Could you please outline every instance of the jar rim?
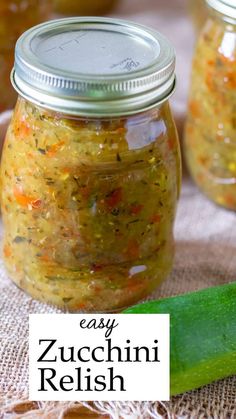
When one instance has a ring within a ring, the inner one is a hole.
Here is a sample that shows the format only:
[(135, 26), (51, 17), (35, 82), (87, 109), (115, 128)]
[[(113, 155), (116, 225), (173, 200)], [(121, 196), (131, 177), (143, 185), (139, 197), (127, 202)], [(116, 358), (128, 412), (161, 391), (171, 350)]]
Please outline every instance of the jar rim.
[(12, 85), (20, 95), (32, 102), (46, 108), (73, 115), (104, 116), (126, 115), (143, 111), (155, 106), (168, 99), (175, 89), (175, 53), (172, 44), (158, 32), (141, 25), (121, 19), (89, 17), (77, 17), (49, 21), (31, 28), (22, 35), (17, 42), (15, 52), (15, 64), (11, 76)]
[(235, 23), (236, 19), (236, 4), (235, 0), (205, 0), (208, 6), (216, 12), (222, 15), (224, 19), (225, 20), (232, 23)]
[(82, 105), (80, 109), (79, 106), (80, 102), (74, 101), (69, 100), (66, 106), (64, 100), (61, 101), (61, 107), (57, 99), (55, 104), (47, 102), (47, 97), (43, 98), (40, 94), (40, 98), (36, 97), (35, 95), (31, 96), (29, 91), (27, 91), (27, 94), (21, 89), (15, 80), (15, 70), (13, 69), (11, 73), (11, 82), (14, 88), (21, 97), (34, 104), (42, 108), (53, 111), (59, 112), (59, 113), (73, 116), (90, 117), (92, 118), (97, 117), (101, 118), (112, 117), (117, 117), (133, 115), (145, 112), (157, 107), (161, 106), (164, 102), (168, 101), (174, 93), (176, 89), (177, 81), (176, 76), (174, 76), (173, 81), (171, 80), (169, 92), (165, 91), (165, 94), (157, 100), (155, 91), (151, 93), (155, 99), (147, 104), (142, 103), (142, 97), (140, 97), (140, 101), (135, 107), (132, 101), (124, 100), (120, 100), (120, 110), (112, 109), (112, 102), (106, 103), (106, 106), (109, 107), (109, 111), (104, 111), (98, 103), (97, 105), (97, 109), (86, 108)]

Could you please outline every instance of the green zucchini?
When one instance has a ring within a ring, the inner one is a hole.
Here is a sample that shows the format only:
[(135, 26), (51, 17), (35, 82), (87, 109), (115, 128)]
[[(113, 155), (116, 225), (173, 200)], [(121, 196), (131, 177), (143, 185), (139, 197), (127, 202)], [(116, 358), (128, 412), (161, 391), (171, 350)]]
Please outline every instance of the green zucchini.
[(231, 375), (236, 374), (236, 282), (228, 284), (205, 289), (187, 294), (143, 303), (125, 310), (124, 313), (169, 313), (171, 326), (170, 335), (171, 387), (171, 395), (176, 395), (202, 386)]

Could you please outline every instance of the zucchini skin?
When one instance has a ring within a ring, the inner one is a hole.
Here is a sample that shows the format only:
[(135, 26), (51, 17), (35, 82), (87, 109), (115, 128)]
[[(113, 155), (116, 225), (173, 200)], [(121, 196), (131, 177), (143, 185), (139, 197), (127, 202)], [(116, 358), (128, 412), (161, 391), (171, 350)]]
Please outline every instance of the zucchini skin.
[(123, 312), (133, 314), (137, 313), (144, 314), (148, 314), (159, 313), (170, 314), (170, 357), (171, 395), (175, 395), (198, 388), (214, 381), (231, 375), (236, 374), (236, 282), (228, 284), (205, 289), (187, 294), (143, 303), (127, 309)]

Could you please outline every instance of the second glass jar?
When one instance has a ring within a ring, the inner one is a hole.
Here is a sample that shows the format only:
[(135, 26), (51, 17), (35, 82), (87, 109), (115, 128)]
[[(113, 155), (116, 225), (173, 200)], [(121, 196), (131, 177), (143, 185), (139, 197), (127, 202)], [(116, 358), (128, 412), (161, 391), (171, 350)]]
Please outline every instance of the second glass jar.
[[(210, 198), (218, 204), (229, 209), (236, 210), (236, 97), (235, 93), (236, 83), (236, 6), (232, 6), (225, 9), (225, 2), (208, 0), (218, 10), (212, 9), (211, 15), (207, 21), (198, 41), (193, 61), (192, 77), (185, 137), (185, 152), (189, 169), (196, 183), (206, 194)], [(232, 14), (232, 16), (224, 15), (224, 11)]]

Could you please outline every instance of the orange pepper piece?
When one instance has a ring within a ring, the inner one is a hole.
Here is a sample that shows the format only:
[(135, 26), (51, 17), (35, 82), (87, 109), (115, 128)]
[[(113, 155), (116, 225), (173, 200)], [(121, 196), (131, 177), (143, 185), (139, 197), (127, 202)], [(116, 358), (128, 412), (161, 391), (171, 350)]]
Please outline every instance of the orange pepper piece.
[(151, 215), (150, 222), (155, 223), (159, 223), (161, 219), (161, 216), (158, 214), (154, 214), (152, 217)]
[(231, 194), (227, 194), (227, 196), (226, 194), (224, 198), (226, 203), (226, 204), (233, 207), (234, 206), (236, 202), (236, 198), (235, 196)]
[(3, 249), (3, 252), (6, 258), (10, 257), (12, 253), (11, 248), (9, 245), (5, 245)]
[(52, 157), (56, 154), (65, 143), (64, 141), (61, 141), (57, 143), (52, 145), (47, 148), (47, 156)]
[(189, 103), (189, 107), (190, 111), (193, 116), (194, 117), (198, 118), (200, 116), (201, 112), (200, 106), (199, 102), (195, 100), (191, 100)]
[(23, 207), (28, 207), (26, 206), (30, 205), (34, 208), (38, 208), (41, 206), (42, 202), (40, 199), (35, 199), (34, 197), (25, 195), (23, 192), (22, 188), (16, 187), (15, 187), (13, 191), (15, 197), (18, 204)]
[(114, 208), (121, 202), (122, 198), (122, 188), (119, 187), (119, 188), (113, 190), (106, 199), (106, 203), (109, 208)]
[(129, 241), (127, 248), (125, 252), (126, 256), (130, 257), (128, 258), (137, 259), (139, 257), (140, 251), (139, 245), (137, 241), (138, 240), (133, 239)]
[[(208, 89), (213, 90), (214, 88), (214, 78), (212, 72), (208, 72), (206, 75), (205, 82), (208, 88)], [(194, 113), (193, 116), (195, 116)]]
[(229, 71), (226, 75), (226, 82), (225, 82), (228, 87), (234, 89), (236, 88), (236, 78), (235, 74), (231, 71)]
[(19, 125), (18, 127), (21, 135), (22, 133), (22, 136), (28, 136), (31, 130), (30, 125), (25, 119), (21, 119), (20, 123), (19, 121)]
[(175, 138), (169, 138), (168, 140), (168, 144), (169, 150), (173, 150), (175, 147), (176, 142), (175, 144)]
[(133, 204), (135, 205), (131, 205), (130, 210), (131, 215), (136, 215), (140, 213), (144, 206), (145, 205), (139, 204)]

